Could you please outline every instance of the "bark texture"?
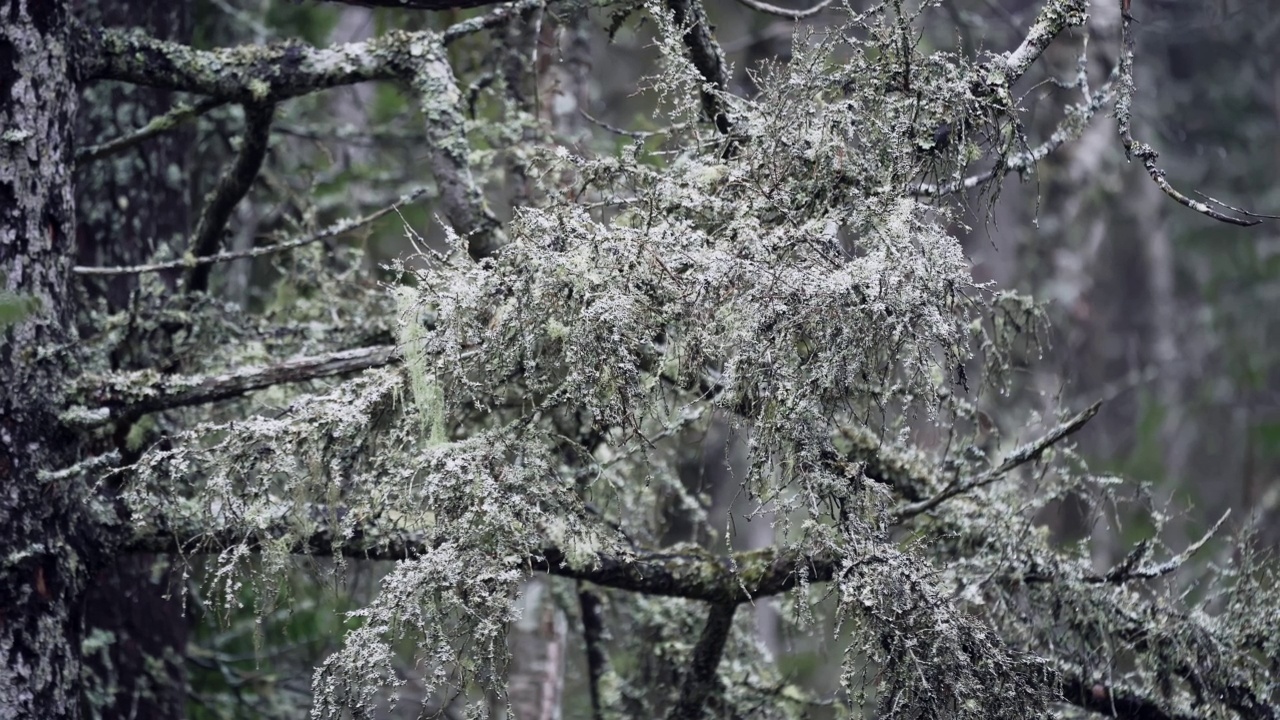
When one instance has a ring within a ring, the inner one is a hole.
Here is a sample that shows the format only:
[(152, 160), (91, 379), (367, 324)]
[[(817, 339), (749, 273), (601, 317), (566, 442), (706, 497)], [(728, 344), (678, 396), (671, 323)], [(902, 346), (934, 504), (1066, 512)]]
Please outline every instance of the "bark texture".
[(80, 528), (88, 505), (79, 476), (49, 472), (73, 465), (78, 455), (77, 439), (62, 429), (55, 412), (70, 364), (65, 349), (74, 338), (67, 290), (74, 230), (74, 209), (71, 188), (73, 126), (77, 102), (69, 52), (69, 21), (66, 3), (56, 0), (13, 0), (5, 4), (0, 30), (0, 220), (0, 333), (0, 376), (5, 380), (0, 402), (0, 545), (6, 550), (0, 563), (0, 718), (70, 718), (79, 716), (78, 614), (92, 541)]

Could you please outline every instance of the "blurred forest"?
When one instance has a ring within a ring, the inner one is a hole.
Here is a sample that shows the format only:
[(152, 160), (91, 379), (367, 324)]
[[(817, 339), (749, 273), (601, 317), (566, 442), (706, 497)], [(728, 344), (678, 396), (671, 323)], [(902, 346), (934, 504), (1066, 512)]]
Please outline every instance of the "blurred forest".
[[(1050, 319), (1043, 358), (1031, 361), (987, 429), (992, 450), (1017, 433), (1003, 419), (1107, 403), (1076, 440), (1094, 469), (1151, 483), (1169, 504), (1168, 545), (1185, 547), (1230, 508), (1232, 527), (1255, 527), (1259, 549), (1280, 543), (1280, 236), (1275, 222), (1244, 229), (1212, 221), (1170, 201), (1118, 147), (1114, 120), (1099, 113), (1083, 135), (1005, 186), (994, 205), (975, 190), (956, 222), (977, 276), (1046, 301)], [(1139, 48), (1135, 129), (1160, 151), (1162, 164), (1181, 186), (1260, 213), (1280, 209), (1280, 12), (1245, 0), (1132, 0)], [(203, 603), (199, 576), (157, 571), (150, 560), (132, 560), (96, 591), (97, 625), (150, 622), (157, 647), (186, 647), (167, 658), (168, 696), (104, 706), (104, 717), (165, 717), (180, 705), (193, 718), (297, 718), (308, 712), (313, 669), (342, 642), (343, 612), (367, 598), (390, 563), (352, 562), (346, 585), (316, 583), (320, 560), (300, 561), (274, 614), (259, 622), (250, 589), (239, 614)], [(234, 210), (228, 249), (237, 251), (377, 210), (421, 184), (427, 159), (416, 109), (396, 88), (367, 82), (283, 104), (271, 133), (271, 150), (253, 192)], [(466, 36), (447, 47), (457, 75), (468, 82), (473, 116), (491, 117), (505, 110), (483, 91), (489, 83), (522, 88), (543, 126), (582, 153), (611, 153), (640, 139), (653, 152), (662, 147), (653, 94), (636, 91), (655, 68), (656, 52), (644, 23), (626, 22), (610, 39), (606, 12), (567, 5), (543, 17), (534, 38), (512, 31), (507, 52), (493, 46), (498, 33)], [(368, 39), (393, 29), (446, 28), (485, 9), (434, 13), (279, 0), (201, 0), (162, 6), (134, 0), (80, 0), (84, 19), (210, 47), (298, 38), (319, 46)], [(212, 107), (179, 130), (148, 139), (134, 151), (85, 165), (79, 176), (82, 232), (90, 239), (126, 206), (157, 237), (189, 231), (193, 205), (215, 184), (242, 119), (238, 107)], [(541, 578), (527, 587), (524, 620), (512, 631), (512, 706), (557, 705), (541, 717), (587, 717), (590, 711), (582, 649), (566, 634), (563, 607), (579, 607), (572, 582)], [(793, 44), (828, 21), (821, 12), (797, 21), (751, 10), (735, 0), (707, 0), (706, 7), (732, 68), (732, 90), (748, 96), (774, 63), (787, 63)], [(969, 54), (1015, 47), (1041, 5), (1037, 0), (949, 0), (928, 15), (924, 43)], [(327, 253), (350, 247), (358, 269), (373, 269), (414, 249), (410, 229), (437, 246), (443, 239), (432, 200), (415, 199), (360, 231), (323, 243)], [(127, 133), (170, 109), (181, 96), (104, 82), (85, 92), (80, 132), (88, 144)], [(277, 257), (239, 259), (219, 276), (224, 298), (248, 310), (307, 302), (309, 288), (276, 284), (283, 275), (320, 272), (304, 252), (282, 268)], [(1032, 138), (1048, 137), (1060, 118), (1051, 110), (1075, 99), (1055, 80), (1075, 77), (1082, 32), (1053, 45), (1018, 87)], [(689, 441), (684, 480), (722, 515), (733, 508), (741, 453), (726, 427)], [(786, 636), (769, 602), (755, 608), (762, 641), (791, 675), (828, 692), (840, 669), (821, 643)], [(1114, 565), (1148, 527), (1098, 524), (1069, 501), (1047, 520), (1066, 541), (1091, 538), (1099, 573)], [(1088, 76), (1099, 85), (1119, 60), (1120, 4), (1094, 3), (1088, 27)], [(508, 162), (528, 136), (488, 136), (475, 153), (480, 164)], [(513, 181), (484, 189), (500, 220), (521, 204), (528, 189)], [(736, 523), (733, 543), (743, 550), (773, 542), (768, 523)], [(112, 245), (85, 241), (79, 264), (108, 266), (138, 261), (110, 255)], [(121, 307), (132, 290), (128, 279), (87, 280), (106, 301)], [(1179, 579), (1192, 592), (1210, 554), (1189, 564)], [(390, 341), (393, 317), (385, 327), (357, 328), (369, 341)], [(697, 528), (672, 527), (670, 542), (696, 538)], [(781, 8), (804, 9), (800, 0), (773, 0)], [(89, 194), (111, 198), (108, 207), (94, 206)], [(156, 592), (139, 597), (138, 577)], [(423, 710), (405, 702), (406, 717)]]

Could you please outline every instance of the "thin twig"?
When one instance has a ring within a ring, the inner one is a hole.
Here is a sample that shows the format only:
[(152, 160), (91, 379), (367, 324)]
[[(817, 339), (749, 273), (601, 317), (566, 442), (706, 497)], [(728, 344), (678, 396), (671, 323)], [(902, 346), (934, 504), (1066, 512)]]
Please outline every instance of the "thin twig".
[(226, 100), (218, 98), (205, 98), (193, 105), (179, 104), (168, 112), (151, 120), (141, 128), (131, 133), (104, 143), (81, 149), (76, 152), (75, 163), (77, 169), (97, 160), (122, 152), (146, 140), (175, 128), (185, 122), (226, 104)]
[(1133, 580), (1145, 580), (1159, 578), (1177, 570), (1201, 549), (1217, 532), (1230, 515), (1232, 510), (1228, 509), (1220, 519), (1197, 541), (1167, 561), (1156, 565), (1142, 565), (1141, 561), (1146, 555), (1150, 546), (1143, 542), (1114, 568), (1102, 576), (1093, 575), (1086, 578), (1087, 582), (1098, 584), (1105, 583), (1118, 584)]
[[(1268, 216), (1244, 213), (1249, 218), (1240, 218), (1225, 214), (1202, 202), (1192, 199), (1173, 187), (1166, 178), (1166, 172), (1157, 165), (1159, 154), (1152, 146), (1134, 139), (1131, 124), (1132, 101), (1136, 89), (1133, 72), (1135, 51), (1135, 39), (1132, 25), (1135, 20), (1128, 12), (1129, 0), (1121, 0), (1122, 16), (1122, 45), (1119, 64), (1120, 80), (1116, 109), (1118, 131), (1128, 159), (1138, 158), (1152, 180), (1165, 194), (1183, 206), (1220, 222), (1245, 227), (1257, 225), (1263, 221), (1259, 218)], [(1222, 207), (1230, 207), (1219, 202)]]
[(1095, 114), (1115, 97), (1118, 72), (1114, 69), (1107, 82), (1089, 96), (1088, 102), (1068, 108), (1063, 119), (1048, 140), (1031, 150), (1007, 157), (1002, 163), (989, 170), (946, 185), (929, 183), (923, 183), (912, 188), (909, 192), (916, 197), (939, 197), (975, 188), (996, 178), (1014, 172), (1025, 172), (1067, 143), (1078, 139)]
[(694, 123), (679, 123), (656, 131), (635, 131), (617, 127), (596, 118), (583, 109), (578, 112), (588, 121), (606, 131), (615, 134), (636, 139), (646, 139), (657, 136), (666, 135), (690, 127)]
[(736, 0), (741, 4), (756, 11), (793, 20), (799, 20), (814, 16), (830, 5), (833, 0), (822, 0), (810, 8), (799, 10), (794, 10), (780, 7), (758, 0)]
[(414, 201), (426, 192), (426, 188), (418, 188), (400, 197), (395, 203), (363, 217), (344, 219), (314, 233), (298, 237), (279, 243), (237, 251), (231, 251), (200, 257), (195, 257), (143, 265), (105, 267), (73, 266), (73, 272), (82, 275), (110, 275), (137, 274), (187, 268), (247, 258), (255, 258), (300, 247), (312, 243), (344, 235), (374, 222), (404, 205)]
[(929, 498), (899, 506), (892, 514), (894, 524), (899, 524), (908, 519), (933, 509), (954, 497), (995, 482), (1017, 467), (1036, 460), (1049, 448), (1079, 430), (1096, 415), (1102, 404), (1099, 400), (1085, 410), (1065, 421), (1040, 438), (1017, 449), (997, 467), (974, 477), (954, 482), (937, 494)]
[(1242, 215), (1249, 217), (1253, 217), (1271, 219), (1280, 219), (1280, 215), (1274, 215), (1255, 213), (1230, 205), (1198, 191), (1193, 191), (1198, 195), (1210, 202)]

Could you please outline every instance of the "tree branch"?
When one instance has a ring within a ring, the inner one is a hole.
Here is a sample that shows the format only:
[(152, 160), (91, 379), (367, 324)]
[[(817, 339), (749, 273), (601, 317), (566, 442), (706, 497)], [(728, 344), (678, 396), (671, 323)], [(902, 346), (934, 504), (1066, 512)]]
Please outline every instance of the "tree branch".
[(279, 384), (292, 383), (357, 372), (386, 365), (398, 360), (395, 346), (385, 345), (336, 352), (324, 355), (298, 357), (271, 366), (246, 368), (219, 375), (201, 376), (159, 376), (152, 370), (128, 373), (89, 380), (98, 384), (86, 391), (88, 403), (96, 408), (77, 407), (63, 414), (63, 420), (74, 426), (90, 428), (120, 419), (132, 419), (147, 413), (226, 400)]
[(534, 0), (525, 0), (498, 8), (486, 15), (460, 22), (442, 32), (391, 32), (370, 40), (317, 48), (292, 39), (266, 45), (199, 50), (184, 44), (156, 39), (143, 32), (76, 24), (73, 30), (75, 55), (81, 81), (112, 80), (209, 96), (224, 102), (253, 103), (275, 103), (321, 91), (367, 81), (410, 80), (413, 66), (408, 57), (416, 43), (438, 41), (447, 45), (475, 32), (500, 25), (519, 12), (542, 4)]
[(1065, 421), (1040, 438), (1017, 449), (997, 467), (975, 477), (953, 483), (939, 493), (927, 499), (903, 505), (893, 511), (893, 524), (899, 524), (910, 518), (933, 509), (952, 498), (996, 481), (1017, 467), (1036, 460), (1049, 448), (1079, 430), (1098, 413), (1102, 403), (1098, 401), (1085, 410)]
[(692, 63), (712, 90), (705, 89), (700, 92), (703, 110), (708, 120), (712, 121), (721, 134), (728, 135), (732, 132), (734, 124), (730, 118), (724, 96), (728, 91), (729, 78), (723, 54), (711, 31), (709, 21), (699, 0), (666, 0), (667, 9), (673, 14), (676, 27), (683, 32), (683, 39)]
[[(261, 167), (269, 145), (271, 124), (274, 113), (274, 104), (257, 103), (244, 105), (246, 126), (236, 158), (226, 170), (215, 188), (207, 196), (188, 251), (192, 258), (213, 255), (221, 242), (226, 225), (235, 207), (248, 193)], [(211, 268), (210, 262), (191, 266), (184, 282), (187, 291), (207, 291)]]
[[(531, 9), (543, 6), (542, 0), (519, 0), (519, 2), (511, 2), (495, 9), (487, 14), (456, 23), (445, 30), (442, 35), (442, 40), (446, 46), (463, 37), (484, 30), (507, 24), (511, 19), (519, 16)], [(476, 0), (476, 6), (490, 4)], [(389, 0), (394, 3), (399, 0)]]
[(438, 11), (473, 8), (496, 4), (504, 0), (324, 0), (331, 3), (376, 8), (404, 9)]
[(483, 194), (473, 178), (469, 163), (470, 146), (466, 134), (463, 98), (438, 37), (420, 37), (402, 59), (408, 72), (411, 87), (416, 92), (423, 111), (425, 144), (429, 150), (429, 164), (437, 184), (445, 215), (457, 233), (468, 239), (468, 251), (472, 258), (478, 260), (496, 252), (506, 241), (500, 222), (486, 204)]
[(402, 196), (391, 205), (359, 218), (345, 218), (317, 232), (274, 244), (240, 251), (230, 251), (217, 254), (143, 265), (106, 267), (77, 266), (72, 269), (74, 273), (85, 275), (105, 275), (136, 274), (183, 268), (249, 258), (255, 258), (300, 247), (312, 243), (344, 235), (374, 222), (402, 206), (412, 202), (426, 193), (425, 188), (418, 188)]
[[(1132, 25), (1133, 19), (1129, 13), (1127, 0), (1122, 0), (1122, 46), (1119, 65), (1119, 90), (1116, 106), (1118, 132), (1128, 158), (1138, 157), (1152, 181), (1168, 196), (1183, 206), (1220, 222), (1245, 227), (1257, 225), (1262, 222), (1260, 218), (1269, 216), (1243, 212), (1245, 219), (1227, 215), (1207, 204), (1190, 198), (1172, 186), (1157, 162), (1159, 154), (1152, 146), (1135, 140), (1132, 133), (1132, 101), (1136, 90), (1133, 72), (1135, 51), (1135, 43)], [(1223, 207), (1231, 207), (1218, 202)]]
[[(527, 560), (531, 570), (630, 592), (723, 604), (739, 604), (757, 598), (785, 593), (798, 585), (797, 567), (805, 567), (808, 582), (826, 582), (835, 576), (837, 564), (833, 559), (811, 558), (792, 552), (781, 552), (773, 548), (735, 553), (732, 558), (700, 553), (678, 554), (642, 553), (627, 557), (600, 552), (594, 554), (591, 565), (574, 566), (563, 550), (549, 546)], [(340, 543), (326, 527), (291, 543), (291, 553), (321, 557), (338, 554), (354, 559), (393, 561), (417, 557), (431, 550), (432, 540), (421, 532), (386, 532), (369, 527)], [(149, 530), (125, 543), (123, 552), (188, 554), (214, 552), (240, 544), (257, 551), (267, 542), (292, 535), (297, 530), (286, 526), (258, 530), (253, 533), (210, 532), (205, 528), (182, 525)], [(862, 562), (879, 562), (873, 555)]]
[(608, 659), (604, 649), (605, 633), (601, 611), (601, 600), (596, 593), (580, 584), (578, 595), (581, 617), (590, 696), (593, 720), (604, 720), (600, 682), (608, 668)]
[(1128, 720), (1203, 720), (1197, 715), (1191, 715), (1165, 710), (1157, 700), (1121, 685), (1109, 685), (1103, 682), (1092, 682), (1084, 679), (1084, 674), (1077, 670), (1062, 672), (1060, 682), (1060, 692), (1064, 702), (1101, 715)]
[(151, 138), (174, 129), (179, 125), (226, 104), (225, 100), (214, 98), (206, 98), (192, 105), (180, 104), (165, 114), (154, 118), (141, 128), (129, 134), (101, 144), (79, 149), (76, 153), (75, 162), (77, 170), (90, 163), (124, 151)]
[[(236, 101), (259, 110), (251, 113), (245, 144), (236, 163), (210, 200), (198, 230), (194, 256), (212, 255), (226, 217), (251, 180), (262, 160), (256, 151), (265, 149), (265, 113), (262, 109), (272, 103), (329, 88), (372, 80), (402, 80), (415, 89), (425, 117), (425, 144), (447, 218), (459, 234), (468, 237), (471, 255), (477, 259), (494, 253), (505, 241), (500, 224), (486, 203), (470, 171), (462, 98), (443, 50), (445, 41), (497, 24), (528, 3), (520, 3), (440, 34), (432, 32), (392, 32), (372, 40), (319, 49), (292, 41), (261, 47), (244, 47), (204, 51), (152, 38), (139, 32), (78, 27), (76, 35), (82, 71), (86, 79), (107, 79), (208, 95), (218, 99)], [(207, 285), (208, 265), (199, 265), (190, 273), (191, 287), (202, 289)]]
[(736, 0), (741, 4), (759, 12), (793, 20), (799, 20), (814, 16), (830, 5), (833, 0), (821, 0), (809, 8), (798, 10), (794, 10), (777, 6), (760, 0)]
[(668, 715), (669, 720), (701, 720), (707, 699), (716, 692), (716, 671), (732, 629), (733, 618), (737, 604), (713, 604), (708, 610), (707, 619), (700, 637), (692, 652), (678, 701)]
[(1048, 0), (1020, 45), (1005, 57), (1004, 66), (1007, 84), (1011, 86), (1029, 70), (1058, 35), (1068, 28), (1081, 26), (1086, 22), (1088, 10), (1088, 0)]
[[(894, 558), (872, 554), (858, 559), (816, 558), (771, 548), (733, 554), (732, 559), (699, 553), (679, 554), (645, 553), (629, 556), (595, 553), (589, 566), (574, 566), (561, 549), (549, 547), (526, 559), (529, 569), (624, 591), (710, 602), (707, 624), (693, 654), (692, 669), (681, 691), (681, 699), (671, 718), (699, 717), (700, 702), (707, 697), (732, 620), (733, 608), (752, 599), (784, 593), (798, 586), (800, 567), (809, 583), (830, 582), (853, 566), (892, 563)], [(1114, 717), (1153, 720), (1197, 720), (1217, 715), (1168, 712), (1155, 698), (1122, 686), (1086, 680), (1084, 672), (1050, 658), (1044, 682), (1055, 684), (1063, 702)], [(418, 557), (429, 552), (436, 542), (425, 532), (387, 532), (368, 526), (339, 541), (326, 528), (292, 541), (289, 552), (313, 556), (341, 555), (355, 559), (393, 561)], [(239, 544), (254, 552), (267, 543), (278, 549), (278, 539), (290, 537), (296, 525), (257, 529), (251, 533), (210, 532), (197, 528), (175, 528), (161, 522), (123, 544), (122, 552), (189, 554), (213, 552)], [(1275, 716), (1258, 694), (1242, 684), (1210, 685), (1209, 689), (1220, 687), (1222, 701), (1246, 717), (1266, 720)], [(1138, 639), (1159, 637), (1165, 632), (1133, 619), (1134, 626), (1124, 634)], [(1154, 617), (1161, 614), (1153, 604), (1148, 609), (1129, 613), (1132, 617)], [(1145, 639), (1133, 645), (1142, 652)], [(1081, 582), (1067, 577), (1064, 582)]]
[(1037, 163), (1056, 151), (1065, 144), (1077, 140), (1097, 112), (1115, 98), (1118, 69), (1113, 69), (1111, 75), (1103, 86), (1089, 96), (1087, 102), (1067, 108), (1066, 115), (1047, 141), (1032, 149), (1006, 157), (995, 167), (985, 172), (973, 175), (949, 184), (935, 184), (923, 183), (911, 189), (911, 194), (920, 197), (940, 197), (971, 189), (1013, 172), (1024, 172), (1035, 167)]

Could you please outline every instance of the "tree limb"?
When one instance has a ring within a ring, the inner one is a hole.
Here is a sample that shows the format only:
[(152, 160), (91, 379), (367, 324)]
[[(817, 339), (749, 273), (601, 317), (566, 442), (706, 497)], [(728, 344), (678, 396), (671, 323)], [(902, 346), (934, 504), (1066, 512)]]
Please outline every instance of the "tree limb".
[(1202, 716), (1185, 714), (1167, 710), (1154, 698), (1124, 686), (1086, 680), (1078, 670), (1063, 672), (1060, 677), (1060, 691), (1063, 701), (1089, 711), (1109, 717), (1131, 720), (1201, 720)]
[(87, 402), (94, 408), (76, 407), (64, 414), (62, 419), (70, 425), (86, 428), (99, 426), (118, 419), (132, 419), (147, 413), (226, 400), (279, 384), (300, 382), (361, 371), (386, 365), (399, 359), (395, 346), (385, 345), (336, 352), (323, 355), (298, 357), (271, 366), (245, 368), (218, 375), (200, 376), (159, 376), (153, 371), (126, 373), (89, 380), (100, 384), (87, 391)]
[(692, 652), (678, 701), (668, 715), (669, 720), (701, 720), (706, 702), (716, 691), (716, 672), (732, 628), (732, 621), (738, 604), (713, 604), (708, 609), (707, 619), (700, 637)]
[(344, 235), (374, 222), (404, 205), (413, 202), (427, 192), (424, 188), (418, 188), (402, 196), (391, 205), (359, 218), (345, 218), (319, 231), (282, 242), (238, 251), (231, 251), (210, 255), (142, 265), (106, 267), (77, 266), (72, 269), (75, 274), (90, 275), (105, 275), (136, 274), (183, 268), (249, 258), (255, 258), (300, 247), (312, 243)]
[(937, 184), (923, 183), (910, 189), (911, 194), (920, 197), (940, 197), (975, 188), (1010, 173), (1030, 171), (1039, 162), (1067, 143), (1077, 140), (1097, 112), (1115, 98), (1118, 70), (1113, 70), (1106, 83), (1089, 96), (1086, 103), (1073, 106), (1066, 110), (1066, 116), (1047, 141), (1034, 148), (1007, 157), (990, 170), (970, 176), (949, 184)]
[(331, 3), (376, 8), (403, 9), (417, 10), (438, 11), (475, 8), (500, 3), (504, 0), (324, 0)]
[(187, 45), (157, 39), (139, 31), (76, 25), (73, 31), (77, 65), (81, 81), (112, 80), (209, 96), (225, 102), (252, 103), (278, 102), (329, 89), (369, 81), (410, 80), (414, 65), (406, 60), (417, 43), (438, 41), (447, 45), (470, 34), (501, 24), (518, 12), (541, 3), (525, 0), (498, 8), (486, 15), (458, 23), (441, 33), (394, 31), (366, 41), (341, 44), (326, 48), (316, 48), (293, 39), (265, 45), (198, 50)]
[[(266, 154), (270, 138), (270, 129), (275, 107), (267, 103), (245, 104), (245, 128), (237, 156), (224, 172), (217, 185), (207, 196), (188, 251), (189, 256), (198, 257), (213, 255), (221, 242), (226, 225), (236, 205), (246, 196), (258, 174)], [(202, 292), (207, 290), (211, 269), (211, 263), (193, 265), (187, 272), (184, 285), (188, 291)]]
[(600, 681), (608, 669), (608, 659), (604, 649), (605, 633), (601, 611), (601, 600), (596, 592), (579, 584), (578, 598), (581, 616), (589, 689), (593, 720), (604, 720)]
[(466, 134), (464, 101), (441, 43), (436, 36), (422, 36), (410, 46), (408, 54), (397, 60), (405, 64), (410, 86), (416, 93), (423, 112), (425, 145), (429, 148), (429, 164), (437, 184), (445, 215), (457, 233), (467, 238), (469, 255), (477, 260), (491, 255), (507, 242), (500, 223), (485, 201), (484, 196), (472, 175), (469, 162), (470, 146)]
[(81, 168), (90, 163), (124, 151), (151, 138), (173, 129), (179, 125), (226, 104), (225, 100), (214, 98), (206, 98), (192, 105), (180, 104), (165, 114), (154, 118), (141, 128), (129, 134), (104, 143), (83, 148), (77, 150), (75, 159), (76, 169)]
[[(1122, 44), (1119, 66), (1119, 90), (1116, 106), (1117, 127), (1127, 158), (1138, 157), (1152, 181), (1168, 196), (1183, 206), (1217, 221), (1243, 227), (1248, 227), (1260, 224), (1261, 218), (1269, 216), (1239, 211), (1247, 217), (1239, 218), (1225, 214), (1208, 204), (1191, 198), (1176, 189), (1166, 178), (1166, 173), (1157, 163), (1159, 153), (1152, 146), (1134, 139), (1132, 131), (1132, 100), (1136, 90), (1133, 72), (1135, 49), (1134, 33), (1132, 28), (1133, 18), (1129, 13), (1127, 0), (1122, 0)], [(1234, 208), (1218, 202), (1223, 207)]]
[(899, 524), (910, 518), (933, 509), (952, 498), (996, 481), (1017, 467), (1036, 460), (1049, 448), (1079, 430), (1098, 413), (1102, 403), (1098, 401), (1085, 410), (1065, 421), (1037, 440), (1019, 447), (997, 467), (975, 477), (954, 482), (941, 492), (929, 498), (901, 506), (893, 511), (893, 523)]
[(732, 132), (734, 124), (729, 115), (724, 95), (728, 92), (729, 77), (722, 51), (712, 33), (710, 23), (699, 0), (666, 0), (666, 6), (672, 14), (677, 29), (683, 32), (683, 39), (691, 61), (711, 89), (703, 89), (700, 93), (704, 113), (721, 134), (728, 135)]
[[(835, 576), (837, 564), (833, 559), (809, 558), (793, 552), (781, 552), (774, 548), (735, 553), (732, 558), (701, 554), (640, 553), (627, 557), (601, 552), (594, 553), (590, 565), (575, 565), (560, 548), (548, 547), (526, 560), (532, 570), (624, 591), (724, 604), (739, 604), (757, 598), (781, 594), (797, 586), (800, 578), (796, 568), (803, 566), (809, 582), (825, 582)], [(389, 561), (409, 559), (430, 551), (433, 542), (422, 532), (383, 532), (371, 526), (340, 543), (328, 529), (323, 527), (308, 536), (292, 541), (291, 553), (323, 557), (339, 554), (347, 558)], [(187, 554), (214, 552), (240, 544), (257, 551), (266, 543), (292, 534), (292, 528), (280, 527), (256, 530), (253, 534), (208, 531), (204, 528), (182, 526), (172, 527), (161, 523), (165, 527), (134, 536), (121, 549), (126, 552)], [(879, 558), (871, 557), (863, 562), (876, 562)]]
[(760, 0), (736, 0), (741, 4), (759, 12), (793, 20), (799, 20), (814, 16), (830, 5), (833, 0), (821, 0), (809, 8), (798, 10), (794, 10), (777, 6)]
[[(711, 602), (707, 623), (693, 654), (692, 673), (682, 688), (680, 702), (671, 718), (695, 717), (710, 687), (736, 606), (756, 598), (780, 594), (798, 587), (798, 568), (804, 567), (808, 583), (830, 582), (852, 564), (832, 558), (812, 558), (774, 548), (735, 553), (731, 559), (700, 554), (644, 553), (629, 557), (596, 552), (589, 566), (572, 565), (560, 548), (548, 547), (525, 560), (531, 570), (630, 592)], [(1046, 682), (1055, 683), (1062, 701), (1110, 717), (1152, 720), (1199, 720), (1212, 715), (1172, 712), (1153, 697), (1122, 685), (1088, 680), (1080, 670), (1051, 659)], [(430, 551), (434, 542), (425, 532), (383, 532), (369, 527), (340, 542), (325, 528), (292, 542), (290, 552), (314, 556), (342, 555), (354, 559), (392, 561), (418, 557)], [(252, 535), (174, 529), (163, 526), (134, 536), (121, 547), (123, 552), (191, 554), (216, 551), (239, 544), (253, 550), (290, 534), (290, 528), (259, 529)], [(1240, 710), (1243, 717), (1274, 718), (1267, 705), (1245, 686), (1223, 687), (1223, 701)], [(852, 562), (864, 565), (890, 561), (874, 554)], [(1141, 625), (1132, 631), (1140, 636), (1152, 634)]]
[(1089, 0), (1048, 0), (1020, 45), (1004, 58), (1004, 68), (1007, 84), (1011, 86), (1029, 70), (1058, 35), (1068, 28), (1083, 25), (1087, 18)]

